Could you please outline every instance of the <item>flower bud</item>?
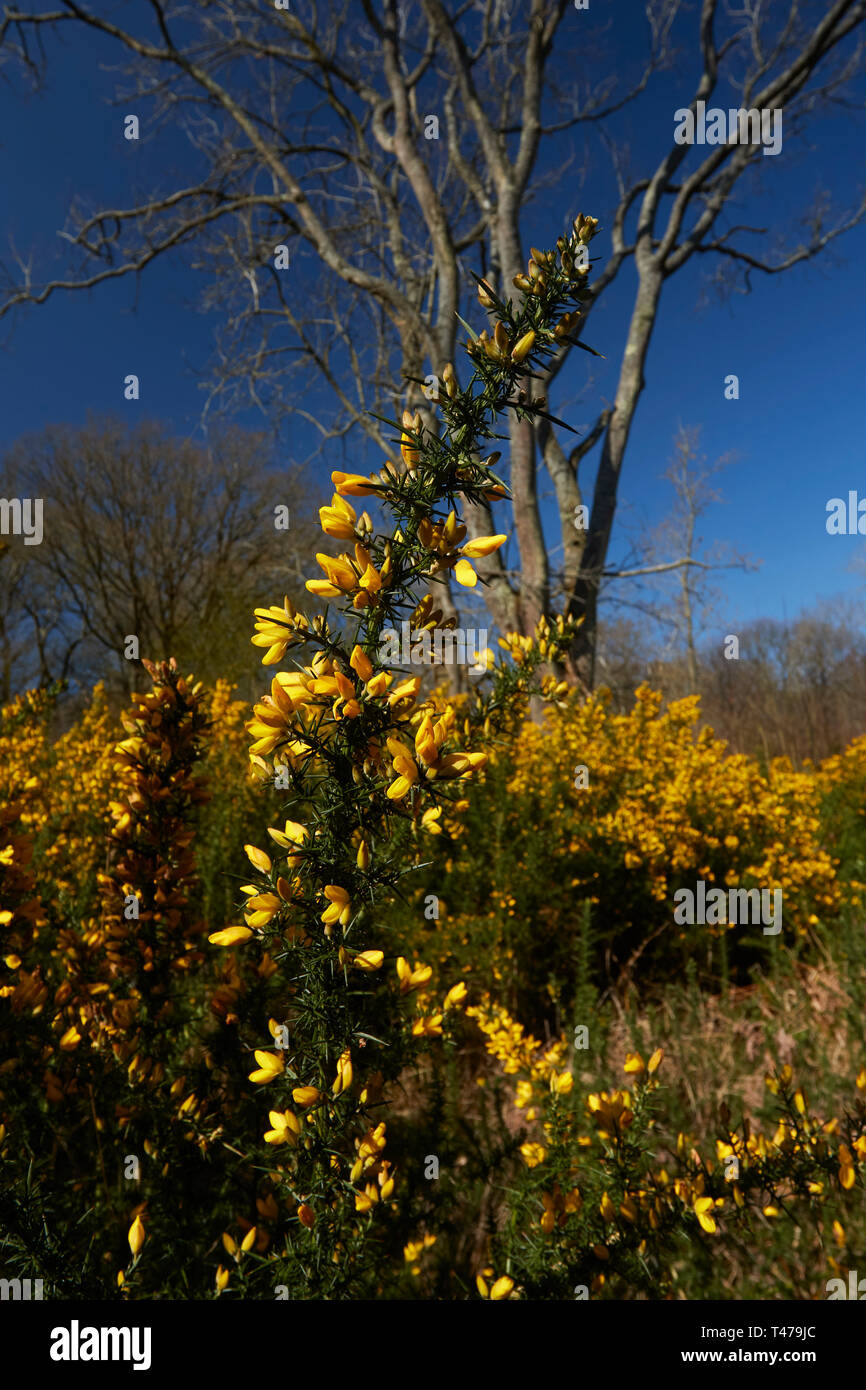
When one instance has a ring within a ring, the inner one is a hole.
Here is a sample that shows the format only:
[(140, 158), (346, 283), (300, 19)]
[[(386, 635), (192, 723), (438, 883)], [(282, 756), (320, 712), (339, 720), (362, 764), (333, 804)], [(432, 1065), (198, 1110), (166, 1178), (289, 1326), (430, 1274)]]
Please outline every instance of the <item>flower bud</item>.
[(128, 1241), (132, 1255), (136, 1258), (144, 1244), (146, 1236), (145, 1230), (140, 1215), (137, 1214), (128, 1232)]
[(535, 330), (528, 330), (518, 341), (512, 350), (511, 355), (512, 361), (516, 363), (521, 363), (531, 351), (536, 341), (536, 334)]

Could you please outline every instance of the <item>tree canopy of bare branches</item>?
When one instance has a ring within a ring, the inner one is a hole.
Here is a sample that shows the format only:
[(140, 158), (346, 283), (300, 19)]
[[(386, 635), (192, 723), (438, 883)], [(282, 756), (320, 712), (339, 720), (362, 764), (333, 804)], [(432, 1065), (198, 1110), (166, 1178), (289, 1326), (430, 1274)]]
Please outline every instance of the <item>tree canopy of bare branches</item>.
[(41, 544), (28, 546), (20, 537), (10, 537), (0, 558), (0, 651), (6, 696), (32, 679), (45, 683), (61, 678), (91, 679), (109, 670), (109, 682), (128, 692), (140, 677), (140, 657), (159, 660), (173, 656), (198, 675), (240, 677), (258, 664), (249, 642), (250, 616), (264, 572), (278, 590), (299, 596), (312, 529), (300, 490), (270, 469), (266, 437), (231, 429), (217, 432), (208, 447), (175, 438), (155, 422), (144, 422), (132, 430), (119, 420), (92, 420), (83, 428), (52, 427), (19, 441), (2, 457), (0, 476), (43, 503)]

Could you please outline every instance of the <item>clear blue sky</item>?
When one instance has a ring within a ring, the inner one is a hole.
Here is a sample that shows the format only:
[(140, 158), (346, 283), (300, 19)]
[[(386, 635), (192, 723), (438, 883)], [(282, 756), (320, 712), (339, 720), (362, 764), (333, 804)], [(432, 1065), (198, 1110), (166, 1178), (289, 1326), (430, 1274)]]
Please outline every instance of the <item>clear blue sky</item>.
[[(861, 324), (866, 256), (866, 225), (841, 238), (822, 259), (773, 278), (754, 274), (752, 293), (698, 310), (701, 281), (713, 258), (696, 256), (665, 288), (622, 482), (623, 519), (661, 519), (671, 495), (659, 478), (669, 460), (677, 423), (702, 426), (702, 448), (710, 460), (734, 450), (739, 459), (719, 480), (727, 501), (709, 516), (704, 533), (764, 561), (758, 572), (726, 574), (727, 629), (748, 618), (790, 616), (817, 600), (863, 594), (866, 571), (852, 570), (852, 561), (866, 550), (866, 538), (826, 535), (826, 501), (856, 488), (866, 497), (862, 408), (866, 363)], [(205, 277), (178, 258), (150, 266), (137, 288), (130, 279), (54, 299), (2, 328), (0, 446), (50, 423), (82, 423), (89, 410), (161, 418), (183, 434), (195, 434), (203, 398), (195, 374), (207, 365), (214, 322), (194, 308)], [(189, 154), (171, 129), (138, 144), (122, 139), (123, 106), (111, 106), (115, 77), (99, 65), (118, 55), (98, 39), (67, 24), (62, 42), (48, 40), (52, 59), (45, 93), (24, 100), (17, 81), (0, 87), (0, 185), (5, 191), (0, 256), (10, 263), (10, 245), (35, 258), (35, 278), (46, 278), (66, 268), (66, 245), (56, 237), (72, 197), (122, 206), (166, 168), (184, 171)], [(856, 201), (866, 116), (854, 110), (817, 117), (805, 142), (786, 134), (781, 155), (760, 159), (761, 187), (741, 185), (730, 221), (796, 233), (796, 216), (823, 187), (840, 207)], [(683, 56), (638, 103), (605, 124), (608, 133), (629, 143), (637, 175), (656, 163), (671, 141), (676, 107), (688, 104), (697, 74), (694, 8), (678, 28)], [(586, 337), (609, 360), (600, 364), (580, 353), (561, 380), (553, 411), (595, 376), (594, 389), (566, 411), (576, 427), (590, 423), (602, 397), (612, 398), (635, 281), (628, 266), (593, 315)], [(581, 157), (525, 211), (526, 244), (548, 244), (561, 229), (563, 211), (592, 211), (608, 224), (613, 189), (607, 157), (595, 129), (590, 164), (581, 172)], [(623, 71), (634, 65), (643, 44), (642, 4), (591, 0), (590, 10), (565, 17), (584, 28), (588, 53), (603, 30)], [(302, 425), (286, 440), (286, 458), (305, 458), (313, 448), (309, 428)], [(543, 168), (561, 169), (568, 149), (564, 136), (546, 150)], [(141, 402), (123, 402), (122, 377), (131, 371), (142, 379)], [(728, 372), (739, 375), (740, 400), (725, 401), (722, 385)], [(342, 461), (332, 455), (316, 462), (325, 501), (329, 470)], [(617, 531), (610, 558), (623, 554), (627, 538)], [(724, 89), (714, 100), (723, 107), (740, 103)], [(605, 232), (592, 245), (605, 258), (610, 240)], [(854, 95), (866, 102), (866, 79), (861, 75)], [(239, 423), (257, 427), (263, 422), (250, 412)], [(747, 242), (765, 254), (769, 237)]]

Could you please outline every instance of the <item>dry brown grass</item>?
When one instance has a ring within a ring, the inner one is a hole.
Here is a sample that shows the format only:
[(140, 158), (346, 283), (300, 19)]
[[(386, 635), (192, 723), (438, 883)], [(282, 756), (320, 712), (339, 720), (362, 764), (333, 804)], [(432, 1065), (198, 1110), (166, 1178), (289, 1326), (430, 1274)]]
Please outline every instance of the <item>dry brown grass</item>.
[(620, 999), (612, 1001), (615, 1013), (601, 1065), (622, 1079), (621, 1065), (627, 1052), (634, 1050), (635, 1026), (647, 1052), (661, 1045), (665, 1051), (664, 1078), (682, 1087), (697, 1131), (714, 1122), (721, 1101), (737, 1098), (744, 1112), (753, 1116), (766, 1101), (765, 1075), (788, 1063), (800, 1082), (808, 1087), (816, 1069), (847, 1080), (851, 1075), (851, 1058), (865, 1052), (862, 1033), (853, 1030), (850, 1020), (851, 997), (835, 964), (805, 965), (792, 963), (790, 982), (777, 992), (770, 979), (745, 987), (733, 987), (723, 994), (701, 993), (685, 1007), (683, 991), (673, 989), (634, 1021), (634, 1009), (626, 1009)]
[[(709, 1158), (719, 1129), (719, 1106), (726, 1100), (736, 1124), (741, 1112), (762, 1129), (758, 1116), (772, 1101), (765, 1084), (766, 1074), (788, 1063), (817, 1115), (839, 1113), (851, 1102), (851, 1078), (866, 1061), (863, 1033), (852, 1024), (852, 998), (834, 964), (806, 965), (791, 963), (785, 984), (777, 988), (770, 979), (717, 994), (673, 986), (642, 1002), (635, 994), (610, 999), (607, 1037), (602, 1047), (574, 1055), (575, 1082), (580, 1093), (629, 1085), (622, 1066), (627, 1053), (637, 1049), (646, 1057), (658, 1045), (666, 1052), (659, 1078), (665, 1083), (660, 1102), (663, 1115), (673, 1106)], [(486, 1117), (493, 1131), (504, 1129), (515, 1140), (527, 1128), (525, 1112), (513, 1105), (513, 1087), (479, 1037), (468, 1036), (457, 1057), (456, 1083), (449, 1093), (449, 1105), (456, 1108), (465, 1127), (466, 1144), (438, 1157), (453, 1179), (454, 1206), (448, 1209), (452, 1230), (456, 1230), (457, 1258), (465, 1267), (478, 1269), (486, 1262), (488, 1236), (507, 1221), (508, 1165), (487, 1176), (480, 1194), (478, 1182), (460, 1182), (459, 1171), (471, 1167), (472, 1132), (481, 1133)], [(429, 1109), (436, 1054), (427, 1055), (418, 1072), (404, 1074), (392, 1088), (390, 1115), (412, 1127)], [(505, 1080), (500, 1116), (494, 1120), (494, 1082)], [(666, 1163), (672, 1155), (659, 1133), (658, 1163)], [(737, 1285), (737, 1269), (731, 1266), (732, 1289)]]

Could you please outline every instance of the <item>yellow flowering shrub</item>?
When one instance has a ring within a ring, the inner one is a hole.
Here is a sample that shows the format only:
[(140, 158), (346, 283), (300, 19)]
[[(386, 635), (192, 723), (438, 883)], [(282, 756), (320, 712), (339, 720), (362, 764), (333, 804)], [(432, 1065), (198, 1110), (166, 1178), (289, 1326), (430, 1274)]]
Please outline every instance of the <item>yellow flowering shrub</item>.
[[(760, 1237), (768, 1250), (762, 1278), (778, 1244), (774, 1224), (794, 1214), (816, 1267), (826, 1274), (846, 1274), (854, 1257), (843, 1258), (848, 1242), (839, 1216), (845, 1214), (847, 1194), (862, 1187), (866, 1163), (866, 1067), (852, 1084), (844, 1117), (817, 1118), (788, 1064), (766, 1077), (766, 1089), (776, 1100), (774, 1123), (765, 1131), (746, 1114), (736, 1126), (726, 1105), (720, 1107), (717, 1137), (702, 1145), (695, 1136), (665, 1128), (660, 1070), (665, 1054), (659, 1047), (646, 1059), (638, 1052), (627, 1053), (623, 1065), (627, 1085), (614, 1090), (584, 1091), (574, 1081), (580, 1058), (563, 1036), (544, 1047), (486, 995), (482, 1004), (466, 1011), (484, 1035), (486, 1049), (501, 1067), (511, 1099), (525, 1123), (507, 1181), (509, 1222), (490, 1238), (485, 1252), (494, 1268), (507, 1268), (515, 1298), (720, 1297), (733, 1255), (755, 1266), (754, 1243)], [(685, 1238), (697, 1251), (709, 1243), (718, 1289), (693, 1284), (702, 1262), (677, 1259)], [(827, 1236), (833, 1231), (836, 1255), (826, 1253)]]
[(860, 911), (866, 903), (866, 735), (854, 740), (840, 753), (826, 759), (816, 767), (807, 762), (806, 769), (811, 772), (822, 797), (822, 820), (826, 836), (838, 858), (845, 900)]
[[(103, 685), (97, 685), (90, 701), (74, 724), (58, 738), (52, 730), (53, 698), (46, 698), (45, 692), (30, 692), (0, 713), (0, 774), (4, 796), (14, 796), (14, 787), (27, 788), (21, 823), (31, 836), (44, 900), (52, 902), (59, 913), (67, 909), (79, 914), (94, 910), (97, 896), (96, 874), (104, 860), (108, 805), (113, 789), (113, 742), (117, 736), (117, 718), (110, 712)], [(32, 717), (22, 724), (19, 716), (29, 698)]]
[[(573, 248), (563, 238), (558, 253), (546, 254), (547, 280), (525, 290), (519, 311), (498, 303), (495, 336), (484, 333), (468, 346), (475, 373), (462, 389), (450, 364), (442, 371), (440, 404), (446, 427), (442, 437), (427, 434), (420, 415), (405, 411), (398, 429), (401, 465), (389, 461), (377, 476), (334, 473), (335, 496), (319, 510), (323, 533), (347, 547), (340, 555), (316, 554), (323, 577), (307, 580), (308, 592), (335, 605), (341, 621), (326, 613), (311, 619), (288, 601), (257, 609), (255, 636), (265, 667), (279, 667), (248, 722), (251, 764), (264, 782), (289, 793), (276, 823), (268, 826), (269, 846), (246, 845), (253, 880), (244, 886), (244, 922), (210, 935), (215, 947), (265, 948), (287, 961), (287, 999), (280, 1018), (268, 1022), (275, 1049), (256, 1048), (252, 1084), (270, 1088), (268, 1125), (261, 1138), (280, 1155), (274, 1182), (292, 1214), (273, 1276), (296, 1288), (303, 1272), (308, 1291), (331, 1297), (367, 1286), (400, 1207), (401, 1165), (395, 1167), (388, 1120), (377, 1118), (385, 1091), (406, 1067), (449, 1039), (467, 993), (461, 981), (446, 989), (428, 988), (432, 967), (402, 951), (401, 934), (382, 926), (382, 906), (402, 884), (405, 840), (439, 836), (466, 810), (465, 783), (476, 783), (489, 757), (472, 745), (500, 714), (507, 716), (525, 688), (552, 693), (556, 681), (528, 686), (501, 662), (484, 694), (477, 690), (470, 705), (420, 699), (421, 678), (396, 669), (395, 634), (405, 611), (414, 647), (425, 654), (442, 615), (416, 588), (449, 572), (466, 588), (478, 583), (474, 563), (504, 544), (504, 534), (470, 538), (454, 506), (460, 495), (477, 504), (504, 496), (504, 486), (491, 470), (497, 456), (476, 462), (480, 440), (489, 437), (530, 357), (550, 356), (558, 341), (550, 324), (579, 291)], [(374, 496), (393, 518), (391, 534), (378, 534), (367, 512), (359, 514), (347, 498)], [(574, 630), (561, 619), (549, 630), (545, 655), (557, 656)], [(317, 1262), (310, 1270), (309, 1231), (315, 1231)], [(248, 1265), (233, 1286), (245, 1291)]]
[[(129, 1297), (159, 1291), (183, 1269), (183, 1280), (211, 1282), (212, 1270), (202, 1271), (201, 1218), (235, 1191), (254, 1207), (259, 1184), (253, 1174), (237, 1175), (237, 1154), (220, 1140), (224, 1115), (243, 1132), (247, 1104), (224, 1060), (248, 1018), (271, 1010), (275, 965), (265, 952), (247, 968), (229, 952), (218, 961), (204, 945), (194, 849), (199, 809), (208, 802), (207, 759), (200, 757), (212, 735), (215, 751), (223, 744), (222, 714), (234, 728), (225, 688), (207, 694), (169, 664), (148, 668), (154, 684), (118, 720), (108, 719), (99, 694), (78, 728), (52, 744), (45, 724), (50, 702), (38, 694), (4, 712), (0, 729), (49, 770), (46, 787), (29, 788), (31, 761), (6, 763), (6, 778), (22, 782), (23, 798), (0, 807), (0, 926), (4, 933), (0, 1005), (5, 1043), (0, 1075), (0, 1152), (7, 1167), (0, 1222), (13, 1257), (37, 1259), (54, 1290), (103, 1297), (106, 1272)], [(107, 804), (89, 810), (105, 828), (98, 855), (81, 822), (64, 839), (68, 857), (33, 854), (33, 834), (61, 822), (101, 777)], [(42, 827), (29, 790), (45, 797), (54, 777), (90, 747), (96, 768), (61, 783), (67, 792), (45, 810)], [(76, 895), (76, 873), (85, 885), (97, 861), (97, 898), (92, 910), (74, 920), (68, 899)], [(259, 1252), (268, 1246), (264, 1229), (254, 1237)], [(62, 1136), (63, 1162), (56, 1160), (56, 1135)], [(104, 741), (97, 749), (94, 724)]]
[[(419, 890), (422, 897), (442, 886), (442, 917), (435, 930), (442, 956), (451, 951), (468, 966), (482, 943), (511, 1002), (541, 997), (553, 978), (573, 986), (580, 950), (588, 949), (597, 979), (640, 961), (640, 968), (675, 972), (692, 953), (707, 960), (750, 963), (778, 938), (764, 935), (760, 924), (683, 925), (675, 921), (676, 891), (697, 886), (783, 891), (782, 937), (802, 941), (817, 920), (836, 916), (843, 897), (821, 823), (822, 789), (814, 776), (777, 759), (765, 770), (751, 757), (727, 754), (725, 744), (699, 725), (699, 697), (680, 700), (662, 710), (660, 695), (643, 686), (636, 692), (634, 708), (626, 715), (612, 715), (604, 690), (582, 702), (572, 695), (548, 706), (542, 723), (526, 722), (493, 748), (485, 785), (473, 798), (460, 836), (449, 839), (443, 863), (433, 864)], [(589, 909), (589, 946), (584, 938), (584, 908)]]

